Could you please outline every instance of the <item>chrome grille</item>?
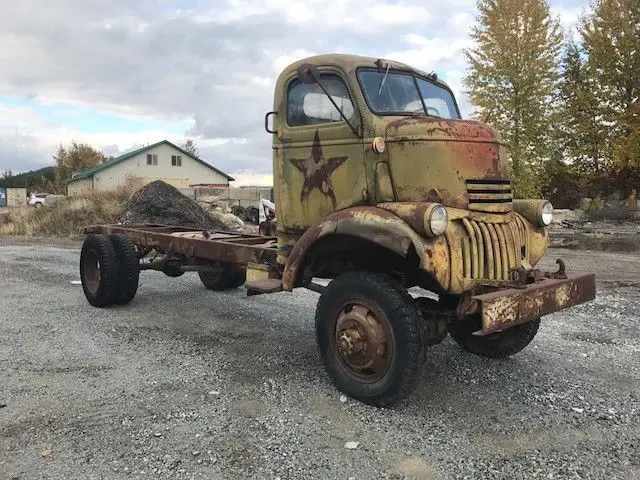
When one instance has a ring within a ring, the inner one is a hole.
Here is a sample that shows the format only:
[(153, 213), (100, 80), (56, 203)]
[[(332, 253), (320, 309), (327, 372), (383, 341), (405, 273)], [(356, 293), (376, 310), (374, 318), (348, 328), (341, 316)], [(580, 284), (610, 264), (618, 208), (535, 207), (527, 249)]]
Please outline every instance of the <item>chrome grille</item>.
[(507, 212), (512, 210), (512, 205), (513, 197), (510, 180), (493, 180), (477, 179), (475, 180), (466, 180), (466, 185), (468, 200), (468, 208), (471, 210), (487, 212)]
[(527, 227), (521, 218), (515, 216), (513, 220), (508, 223), (485, 223), (466, 218), (462, 220), (467, 235), (462, 237), (461, 243), (463, 266), (463, 277), (474, 279), (508, 280), (508, 273), (510, 269), (519, 266), (523, 258), (529, 259), (529, 251)]

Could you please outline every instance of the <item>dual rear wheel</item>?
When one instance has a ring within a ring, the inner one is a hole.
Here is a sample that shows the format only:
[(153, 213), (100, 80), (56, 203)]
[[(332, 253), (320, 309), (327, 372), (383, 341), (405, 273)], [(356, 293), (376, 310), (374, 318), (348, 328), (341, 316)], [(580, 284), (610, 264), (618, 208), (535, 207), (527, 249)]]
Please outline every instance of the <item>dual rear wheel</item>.
[[(137, 293), (140, 271), (139, 256), (134, 244), (127, 236), (119, 234), (108, 235), (98, 234), (91, 234), (86, 237), (82, 247), (80, 258), (80, 276), (84, 294), (90, 304), (95, 307), (105, 307), (111, 305), (122, 305), (130, 303)], [(198, 272), (200, 280), (207, 289), (214, 290), (224, 290), (240, 287), (245, 281), (245, 269), (238, 266), (214, 261), (212, 270)], [(178, 267), (169, 268), (164, 273), (172, 277), (181, 276), (184, 272)]]
[(137, 291), (139, 280), (139, 266), (138, 255), (132, 242), (125, 235), (108, 235), (92, 234), (87, 236), (83, 244), (80, 257), (80, 273), (82, 286), (85, 296), (90, 304), (95, 307), (103, 307), (113, 304), (123, 305), (128, 303), (134, 298)]

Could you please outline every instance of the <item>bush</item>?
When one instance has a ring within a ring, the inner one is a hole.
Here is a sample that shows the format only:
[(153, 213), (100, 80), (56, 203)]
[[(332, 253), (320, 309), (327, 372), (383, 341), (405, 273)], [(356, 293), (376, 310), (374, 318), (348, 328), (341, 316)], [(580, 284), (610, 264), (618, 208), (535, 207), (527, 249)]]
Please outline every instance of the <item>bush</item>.
[(47, 205), (38, 209), (31, 207), (21, 207), (10, 210), (5, 220), (0, 226), (0, 234), (7, 235), (47, 235), (63, 237), (72, 237), (79, 236), (86, 225), (105, 223), (115, 223), (122, 212), (123, 206), (141, 185), (140, 181), (131, 181), (122, 186), (111, 190), (89, 192), (82, 195), (61, 198), (51, 205)]

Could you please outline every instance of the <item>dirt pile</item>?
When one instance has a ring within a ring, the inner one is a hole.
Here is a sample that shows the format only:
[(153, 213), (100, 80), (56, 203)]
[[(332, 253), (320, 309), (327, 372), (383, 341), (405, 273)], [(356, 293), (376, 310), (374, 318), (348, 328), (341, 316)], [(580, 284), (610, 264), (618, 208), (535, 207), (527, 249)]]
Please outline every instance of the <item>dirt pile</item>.
[(222, 221), (213, 217), (194, 201), (184, 195), (176, 188), (162, 181), (158, 180), (148, 184), (136, 192), (125, 205), (123, 211), (118, 221), (124, 223), (145, 223), (160, 224), (200, 229), (230, 230)]

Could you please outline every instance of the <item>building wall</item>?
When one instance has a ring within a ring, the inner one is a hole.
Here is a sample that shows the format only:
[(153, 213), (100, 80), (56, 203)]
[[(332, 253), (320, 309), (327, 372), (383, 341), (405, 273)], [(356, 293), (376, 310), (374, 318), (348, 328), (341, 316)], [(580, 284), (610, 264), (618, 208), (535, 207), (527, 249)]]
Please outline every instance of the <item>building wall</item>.
[[(184, 188), (196, 183), (219, 184), (228, 185), (227, 178), (215, 172), (166, 144), (163, 144), (97, 173), (94, 176), (94, 188), (98, 189), (111, 188), (123, 184), (131, 177), (136, 177), (146, 182), (157, 180), (162, 180), (178, 188)], [(171, 155), (182, 155), (182, 166), (171, 166)], [(147, 165), (147, 154), (157, 154), (157, 165)]]
[[(97, 189), (110, 189), (126, 183), (128, 179), (136, 179), (147, 183), (157, 180), (161, 180), (178, 188), (185, 188), (192, 184), (203, 184), (228, 185), (227, 178), (210, 169), (168, 145), (164, 144), (158, 146), (94, 174), (93, 181), (86, 179), (79, 180), (69, 183), (68, 188), (69, 195), (73, 195), (91, 188)], [(171, 161), (171, 155), (180, 155), (182, 159), (182, 166), (172, 166)], [(157, 165), (147, 165), (147, 154), (157, 155)]]
[(6, 188), (6, 196), (7, 206), (9, 207), (27, 205), (26, 188)]
[(69, 183), (67, 187), (67, 194), (70, 196), (74, 196), (79, 195), (86, 192), (91, 191), (92, 187), (92, 178), (86, 179), (80, 179)]

